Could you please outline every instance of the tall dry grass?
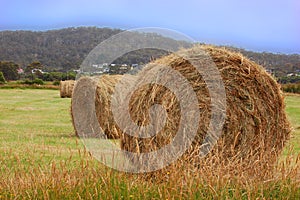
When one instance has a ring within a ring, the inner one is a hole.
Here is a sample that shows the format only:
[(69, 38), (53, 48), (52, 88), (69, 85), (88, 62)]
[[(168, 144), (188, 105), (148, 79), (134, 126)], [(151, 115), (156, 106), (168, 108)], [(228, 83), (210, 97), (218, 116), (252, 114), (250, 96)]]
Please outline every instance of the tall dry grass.
[[(106, 167), (98, 162), (85, 150), (78, 150), (78, 152), (73, 152), (68, 159), (57, 161), (53, 160), (46, 164), (35, 164), (36, 161), (34, 157), (26, 162), (17, 156), (14, 157), (17, 167), (12, 167), (6, 158), (12, 152), (7, 152), (6, 156), (0, 157), (1, 169), (1, 174), (6, 174), (0, 177), (0, 199), (299, 199), (300, 195), (300, 154), (294, 155), (292, 149), (285, 158), (279, 161), (277, 165), (273, 167), (273, 173), (268, 180), (261, 180), (250, 177), (239, 177), (229, 173), (223, 165), (211, 165), (206, 162), (207, 166), (196, 171), (191, 171), (188, 166), (170, 166), (158, 177), (151, 179), (145, 179), (145, 174), (140, 175), (136, 174), (129, 174), (115, 171)], [(244, 169), (236, 165), (237, 169)], [(215, 168), (213, 170), (207, 168)]]

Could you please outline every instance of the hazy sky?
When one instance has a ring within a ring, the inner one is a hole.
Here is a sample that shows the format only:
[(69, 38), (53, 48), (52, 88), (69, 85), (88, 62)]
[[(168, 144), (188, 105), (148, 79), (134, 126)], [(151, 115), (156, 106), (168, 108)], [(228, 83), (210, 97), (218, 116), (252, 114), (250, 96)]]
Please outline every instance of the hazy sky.
[(101, 0), (0, 0), (0, 30), (43, 30), (54, 29), (73, 26), (94, 26), (126, 29), (144, 27), (157, 27), (173, 29), (183, 33), (198, 41), (207, 43), (231, 45), (257, 51), (267, 51), (289, 53), (300, 53), (300, 0), (294, 0), (203, 0), (188, 0), (184, 1), (168, 0), (109, 0), (105, 1)]

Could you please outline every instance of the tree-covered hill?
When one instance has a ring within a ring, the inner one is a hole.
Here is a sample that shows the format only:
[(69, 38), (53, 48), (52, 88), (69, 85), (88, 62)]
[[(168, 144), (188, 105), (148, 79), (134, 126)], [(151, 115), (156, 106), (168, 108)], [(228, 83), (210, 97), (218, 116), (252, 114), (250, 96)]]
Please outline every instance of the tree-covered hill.
[[(66, 71), (73, 69), (78, 69), (80, 65), (89, 52), (101, 42), (113, 35), (121, 32), (123, 30), (117, 29), (90, 27), (80, 27), (76, 28), (67, 28), (58, 30), (42, 31), (4, 31), (0, 32), (0, 61), (12, 61), (24, 68), (31, 63), (38, 61), (44, 66), (45, 70), (51, 71), (55, 70)], [(300, 73), (300, 55), (296, 54), (292, 55), (269, 53), (265, 52), (261, 53), (249, 51), (242, 49), (233, 48), (234, 50), (239, 51), (252, 60), (260, 64), (280, 77), (293, 73)], [(146, 51), (138, 51), (131, 55), (123, 57), (120, 61), (130, 63), (148, 62), (151, 56), (157, 57), (166, 52), (152, 50)], [(150, 51), (152, 55), (147, 55)]]
[(291, 55), (284, 54), (265, 52), (260, 53), (258, 52), (248, 51), (244, 49), (240, 49), (232, 47), (228, 47), (230, 48), (241, 53), (252, 60), (266, 68), (269, 71), (275, 74), (276, 76), (281, 77), (291, 73), (300, 74), (300, 55), (298, 54), (289, 54)]
[(64, 70), (65, 71), (78, 68), (86, 55), (97, 45), (102, 41), (117, 33), (121, 32), (122, 30), (116, 29), (89, 27), (81, 27), (79, 28), (69, 28), (58, 30), (54, 30), (42, 32), (22, 31), (6, 31), (0, 32), (0, 60), (5, 61), (13, 61), (23, 67), (35, 61), (41, 62), (47, 70), (56, 69)]

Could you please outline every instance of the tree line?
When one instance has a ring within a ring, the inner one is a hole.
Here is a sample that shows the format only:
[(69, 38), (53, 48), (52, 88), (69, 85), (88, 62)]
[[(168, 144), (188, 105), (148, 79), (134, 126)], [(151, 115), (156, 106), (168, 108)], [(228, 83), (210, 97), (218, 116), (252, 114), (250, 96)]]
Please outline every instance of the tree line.
[[(122, 31), (123, 30), (117, 29), (90, 27), (79, 27), (77, 28), (67, 28), (58, 30), (42, 31), (0, 31), (0, 61), (2, 61), (2, 65), (9, 65), (14, 72), (3, 72), (5, 76), (8, 80), (14, 80), (18, 76), (13, 69), (17, 66), (25, 70), (27, 66), (37, 61), (43, 65), (43, 70), (51, 72), (58, 72), (65, 73), (79, 68), (84, 59), (93, 48), (106, 39)], [(263, 52), (259, 53), (233, 47), (226, 47), (239, 52), (267, 69), (277, 77), (285, 77), (290, 73), (300, 73), (300, 55), (296, 54), (289, 55), (276, 53)], [(119, 58), (114, 62), (121, 64), (148, 63), (152, 58), (156, 58), (166, 54), (164, 51), (152, 49), (144, 49), (146, 50), (134, 51)], [(168, 39), (158, 35), (150, 35), (163, 43), (170, 42)], [(57, 78), (56, 75), (46, 75), (48, 79)], [(7, 62), (3, 64), (4, 60)]]
[(0, 73), (2, 74), (3, 78), (6, 81), (23, 80), (28, 80), (32, 81), (36, 79), (39, 79), (45, 81), (50, 81), (71, 80), (75, 80), (77, 74), (73, 71), (64, 72), (56, 71), (48, 72), (44, 72), (44, 67), (40, 62), (36, 61), (33, 62), (26, 66), (25, 69), (21, 68), (20, 65), (11, 61), (0, 61)]

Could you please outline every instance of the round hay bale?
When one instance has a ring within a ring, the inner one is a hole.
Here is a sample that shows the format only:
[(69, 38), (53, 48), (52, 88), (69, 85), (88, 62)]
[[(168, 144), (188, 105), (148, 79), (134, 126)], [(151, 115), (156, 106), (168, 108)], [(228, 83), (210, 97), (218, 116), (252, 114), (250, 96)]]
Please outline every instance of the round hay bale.
[(75, 81), (73, 80), (69, 80), (65, 81), (60, 81), (60, 97), (63, 98), (70, 98), (72, 97), (72, 93), (75, 83)]
[[(223, 80), (226, 94), (226, 118), (222, 129), (222, 133), (217, 143), (207, 157), (213, 156), (214, 160), (218, 160), (219, 164), (225, 165), (225, 163), (232, 164), (231, 170), (237, 169), (237, 164), (240, 174), (247, 170), (252, 171), (259, 174), (261, 169), (266, 169), (275, 162), (289, 137), (291, 129), (285, 112), (285, 108), (282, 94), (279, 86), (272, 76), (267, 73), (262, 67), (251, 61), (239, 53), (229, 51), (224, 48), (219, 48), (211, 46), (196, 46), (190, 49), (181, 50), (179, 54), (184, 54), (196, 59), (201, 59), (201, 55), (198, 55), (199, 50), (207, 52), (218, 69)], [(138, 126), (146, 126), (149, 122), (149, 108), (155, 104), (160, 104), (165, 108), (167, 116), (164, 127), (155, 135), (149, 138), (141, 138), (126, 134), (123, 134), (121, 138), (121, 149), (140, 154), (155, 151), (165, 146), (170, 143), (177, 132), (180, 119), (180, 106), (173, 92), (167, 88), (156, 84), (148, 84), (135, 91), (131, 98), (129, 108), (132, 119)], [(203, 78), (187, 59), (186, 60), (174, 53), (157, 60), (153, 63), (147, 65), (138, 75), (137, 83), (142, 82), (144, 77), (148, 77), (154, 67), (158, 67), (162, 71), (167, 70), (165, 66), (167, 66), (178, 72), (188, 80), (197, 96), (200, 114), (197, 133), (190, 147), (180, 159), (196, 164), (206, 159), (204, 159), (199, 156), (201, 145), (208, 131), (211, 114), (211, 101), (207, 85)], [(131, 158), (132, 162), (136, 162), (135, 158)]]
[[(96, 115), (97, 122), (89, 122), (92, 123), (99, 123), (101, 129), (108, 139), (116, 139), (120, 138), (121, 131), (115, 123), (111, 108), (111, 99), (114, 92), (114, 88), (117, 83), (122, 79), (122, 83), (129, 86), (134, 80), (134, 76), (128, 75), (103, 75), (100, 77), (93, 77), (93, 79), (87, 77), (83, 77), (79, 79), (76, 83), (74, 90), (74, 94), (72, 98), (71, 112), (73, 125), (77, 136), (81, 135), (76, 129), (76, 127), (83, 127), (89, 127), (90, 125), (85, 123), (85, 115)], [(90, 107), (87, 107), (92, 110), (85, 110), (82, 106), (88, 102), (86, 101), (93, 101), (94, 104)], [(89, 132), (89, 137), (99, 137), (99, 132), (95, 131), (97, 132), (90, 134)], [(96, 87), (93, 91), (93, 84), (91, 81), (96, 81)], [(75, 118), (80, 120), (76, 124)], [(90, 113), (94, 109), (96, 113)], [(96, 94), (87, 94), (91, 92), (93, 92)], [(92, 99), (86, 100), (87, 97)]]
[(120, 138), (121, 131), (115, 123), (111, 109), (111, 98), (114, 92), (114, 88), (117, 83), (119, 82), (122, 77), (122, 75), (103, 75), (98, 82), (96, 90), (95, 101), (95, 109), (97, 118), (100, 126), (104, 132), (106, 136), (110, 139), (116, 139)]

